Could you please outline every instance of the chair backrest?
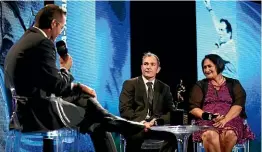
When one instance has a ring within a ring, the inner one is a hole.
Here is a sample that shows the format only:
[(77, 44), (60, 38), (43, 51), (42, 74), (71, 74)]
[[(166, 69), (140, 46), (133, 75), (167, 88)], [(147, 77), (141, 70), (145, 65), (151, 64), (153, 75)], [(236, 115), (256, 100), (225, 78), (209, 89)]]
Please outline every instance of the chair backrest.
[(7, 90), (5, 86), (4, 79), (4, 74), (3, 69), (4, 68), (0, 67), (0, 151), (4, 151), (6, 143), (6, 138), (8, 134), (9, 128), (10, 113), (9, 110), (9, 102), (7, 101), (10, 101), (9, 98), (12, 98), (8, 96)]
[[(9, 107), (10, 119), (8, 120), (10, 120), (8, 124), (9, 124), (9, 129), (19, 129), (20, 131), (21, 127), (20, 124), (18, 120), (17, 113), (17, 101), (18, 101), (15, 89), (13, 83), (12, 79), (6, 71), (4, 73), (4, 69), (2, 67), (1, 69), (1, 73), (0, 71), (2, 83), (3, 84), (3, 88), (5, 88), (5, 94), (10, 96), (10, 95), (8, 95), (11, 93), (11, 98), (8, 100), (12, 102), (7, 102)], [(11, 92), (8, 94), (8, 91)]]
[(22, 97), (17, 96), (15, 89), (12, 86), (10, 89), (12, 97), (12, 112), (10, 120), (9, 127), (12, 129), (22, 130), (22, 127), (19, 121), (17, 113), (18, 100), (27, 100), (22, 98)]

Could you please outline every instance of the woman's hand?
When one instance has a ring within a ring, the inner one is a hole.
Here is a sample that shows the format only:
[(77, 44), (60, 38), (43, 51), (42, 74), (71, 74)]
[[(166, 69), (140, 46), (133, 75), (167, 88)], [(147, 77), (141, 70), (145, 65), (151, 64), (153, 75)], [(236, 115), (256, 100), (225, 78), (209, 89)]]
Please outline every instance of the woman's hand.
[(214, 123), (213, 126), (219, 128), (223, 128), (227, 122), (228, 122), (226, 118), (224, 116), (224, 118)]
[(218, 113), (213, 114), (218, 116), (212, 120), (215, 122), (217, 122), (225, 118), (225, 116), (223, 115), (221, 115)]

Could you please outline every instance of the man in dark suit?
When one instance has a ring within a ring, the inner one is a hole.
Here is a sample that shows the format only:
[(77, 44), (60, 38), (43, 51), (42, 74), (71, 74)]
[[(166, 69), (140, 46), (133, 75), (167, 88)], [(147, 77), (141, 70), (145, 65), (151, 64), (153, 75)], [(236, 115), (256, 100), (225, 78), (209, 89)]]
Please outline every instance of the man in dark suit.
[(63, 30), (66, 20), (66, 11), (55, 5), (48, 5), (40, 10), (36, 17), (36, 23), (32, 28), (28, 29), (18, 42), (11, 48), (6, 57), (5, 64), (5, 83), (8, 88), (15, 88), (17, 95), (19, 96), (17, 113), (22, 127), (22, 131), (26, 132), (39, 131), (47, 131), (57, 129), (64, 127), (80, 127), (80, 131), (84, 133), (90, 133), (96, 151), (99, 152), (115, 151), (115, 145), (108, 141), (106, 131), (113, 131), (128, 135), (136, 133), (145, 129), (145, 125), (129, 121), (113, 115), (106, 111), (98, 102), (95, 98), (96, 94), (93, 90), (85, 85), (78, 83), (71, 83), (74, 79), (69, 70), (72, 65), (72, 58), (68, 55), (60, 59), (60, 71), (56, 67), (56, 52), (54, 44), (55, 39)]
[[(160, 62), (158, 57), (154, 54), (149, 52), (144, 54), (141, 67), (142, 75), (138, 77), (127, 80), (124, 82), (122, 90), (120, 97), (120, 103), (119, 108), (121, 117), (125, 118), (132, 121), (141, 122), (148, 126), (170, 124), (170, 113), (173, 108), (173, 98), (168, 85), (156, 79), (156, 75), (160, 70)], [(133, 136), (125, 138), (127, 141), (126, 152), (139, 151), (144, 140), (148, 138), (153, 139), (169, 139), (174, 141), (169, 142), (170, 146), (164, 146), (161, 151), (172, 151), (176, 144), (176, 139), (170, 134), (161, 132), (161, 133), (149, 131), (148, 133), (141, 132)]]

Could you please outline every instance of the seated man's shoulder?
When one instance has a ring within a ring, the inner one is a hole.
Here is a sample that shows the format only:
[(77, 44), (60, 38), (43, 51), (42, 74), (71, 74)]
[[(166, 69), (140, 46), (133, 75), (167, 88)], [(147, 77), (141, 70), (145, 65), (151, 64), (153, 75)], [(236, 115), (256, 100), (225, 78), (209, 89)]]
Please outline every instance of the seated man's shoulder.
[(137, 79), (137, 77), (133, 78), (131, 78), (126, 80), (123, 82), (123, 86), (127, 86), (134, 85), (136, 83)]
[(160, 86), (165, 87), (171, 87), (169, 85), (165, 83), (160, 80), (157, 79), (157, 82)]
[(126, 83), (132, 83), (137, 82), (139, 77), (133, 77), (135, 78), (130, 78), (130, 79), (123, 81)]

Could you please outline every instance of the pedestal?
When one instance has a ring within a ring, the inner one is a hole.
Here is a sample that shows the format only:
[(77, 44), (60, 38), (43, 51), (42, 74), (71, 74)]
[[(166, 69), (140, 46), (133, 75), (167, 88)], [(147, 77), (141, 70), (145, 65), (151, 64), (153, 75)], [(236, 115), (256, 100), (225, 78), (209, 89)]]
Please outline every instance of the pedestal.
[(176, 109), (172, 111), (171, 110), (170, 117), (170, 125), (174, 126), (175, 125), (188, 125), (188, 115), (187, 111), (186, 111), (183, 109)]

